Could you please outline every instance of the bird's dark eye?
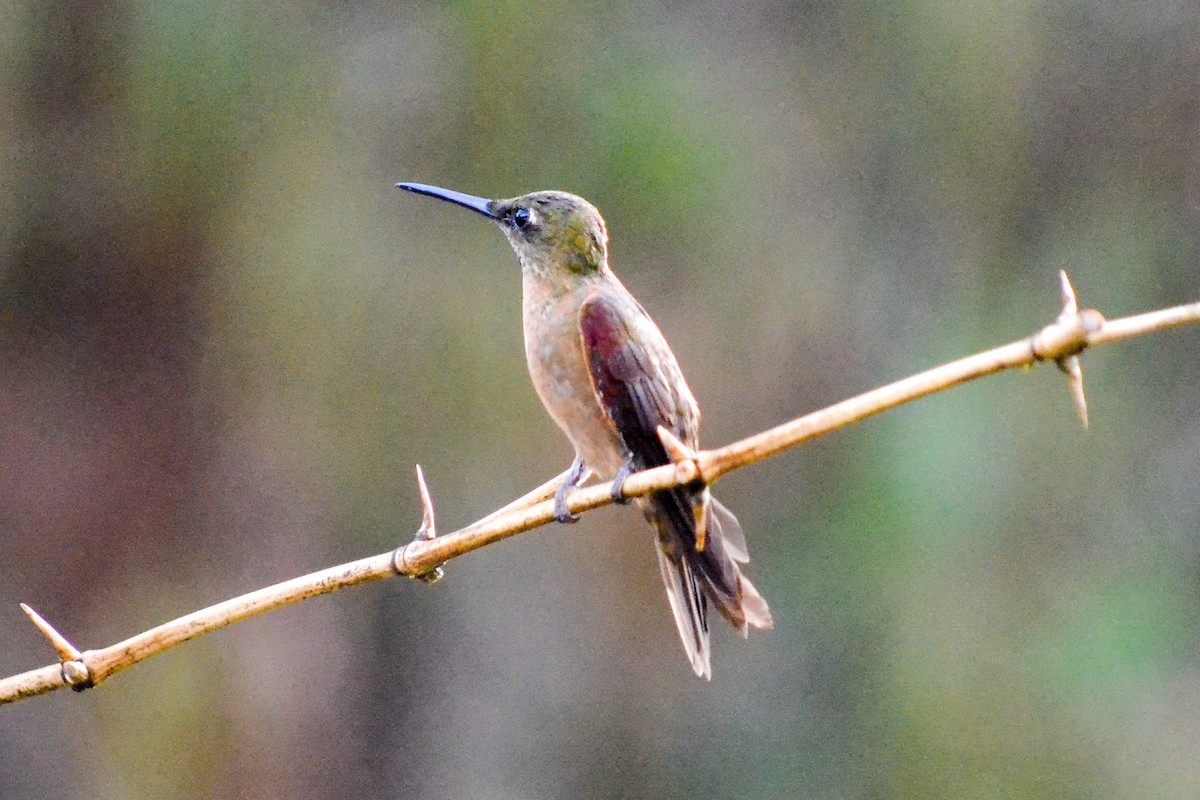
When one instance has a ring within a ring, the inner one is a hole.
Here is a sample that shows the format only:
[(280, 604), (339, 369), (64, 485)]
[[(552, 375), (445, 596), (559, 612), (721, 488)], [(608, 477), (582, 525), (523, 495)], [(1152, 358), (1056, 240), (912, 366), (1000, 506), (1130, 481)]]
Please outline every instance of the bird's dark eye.
[(510, 218), (513, 226), (519, 230), (525, 230), (529, 225), (531, 221), (531, 212), (526, 208), (517, 208), (512, 214)]

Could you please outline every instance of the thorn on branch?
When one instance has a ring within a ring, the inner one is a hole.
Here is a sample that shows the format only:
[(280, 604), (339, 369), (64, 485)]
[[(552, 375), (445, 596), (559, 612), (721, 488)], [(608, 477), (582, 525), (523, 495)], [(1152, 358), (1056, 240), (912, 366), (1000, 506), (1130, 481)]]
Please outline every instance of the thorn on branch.
[(1088, 345), (1090, 336), (1100, 330), (1105, 321), (1100, 312), (1091, 309), (1079, 310), (1075, 292), (1065, 271), (1060, 270), (1060, 293), (1064, 307), (1054, 322), (1039, 331), (1031, 340), (1032, 351), (1038, 360), (1053, 360), (1067, 376), (1076, 411), (1084, 428), (1088, 428), (1088, 418), (1086, 398), (1084, 391), (1082, 369), (1079, 355)]
[[(429, 541), (437, 537), (434, 504), (422, 469), (418, 463), (415, 468), (422, 508), (422, 522), (414, 538), (413, 543)], [(425, 571), (417, 572), (407, 563), (406, 555), (407, 545), (397, 548), (393, 557), (393, 566), (398, 573), (407, 574), (416, 579), (426, 583), (433, 583), (444, 577), (444, 569), (439, 565)]]
[(422, 508), (422, 523), (416, 535), (416, 540), (430, 540), (437, 537), (434, 505), (422, 469), (418, 463), (415, 468)]
[(1085, 431), (1089, 426), (1086, 396), (1084, 391), (1083, 378), (1080, 359), (1077, 354), (1058, 361), (1058, 365), (1069, 378), (1069, 386), (1077, 415)]
[(688, 484), (696, 481), (705, 482), (698, 463), (696, 451), (683, 442), (668, 429), (660, 425), (657, 429), (658, 436), (672, 462), (675, 466), (675, 478), (681, 484)]
[[(707, 483), (700, 468), (698, 454), (695, 450), (684, 443), (664, 426), (658, 426), (657, 433), (676, 469), (675, 477), (683, 484), (695, 482)], [(707, 504), (700, 504), (694, 509), (696, 516), (694, 529), (696, 533), (695, 546), (696, 552), (703, 552), (706, 545), (707, 521), (705, 517), (707, 513)]]
[(60, 661), (80, 660), (83, 654), (76, 648), (60, 633), (39, 614), (27, 604), (21, 603), (21, 608), (43, 635), (48, 638), (59, 657)]
[(38, 629), (51, 643), (57, 653), (62, 666), (62, 676), (65, 684), (77, 692), (89, 688), (94, 684), (87, 666), (82, 659), (82, 653), (40, 615), (28, 605), (21, 603), (20, 607)]
[(1076, 293), (1065, 271), (1060, 269), (1059, 273), (1060, 285), (1060, 293), (1064, 306), (1063, 310), (1060, 315), (1060, 320), (1064, 316), (1073, 316), (1078, 314), (1078, 309)]

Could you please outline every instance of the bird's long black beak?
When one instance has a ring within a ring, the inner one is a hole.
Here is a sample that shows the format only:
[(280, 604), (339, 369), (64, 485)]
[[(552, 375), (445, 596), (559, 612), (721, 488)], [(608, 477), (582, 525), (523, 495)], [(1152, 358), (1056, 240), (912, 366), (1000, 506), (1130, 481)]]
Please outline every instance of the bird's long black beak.
[(398, 188), (444, 200), (465, 207), (492, 219), (497, 219), (492, 210), (493, 201), (486, 198), (474, 196), (443, 188), (418, 183), (402, 182), (395, 184)]

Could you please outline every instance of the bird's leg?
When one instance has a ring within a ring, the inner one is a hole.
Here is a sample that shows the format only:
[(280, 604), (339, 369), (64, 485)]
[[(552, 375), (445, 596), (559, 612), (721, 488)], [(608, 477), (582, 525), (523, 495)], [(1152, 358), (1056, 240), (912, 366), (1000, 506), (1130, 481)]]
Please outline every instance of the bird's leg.
[(572, 514), (567, 507), (566, 500), (568, 494), (579, 485), (583, 477), (587, 472), (587, 467), (582, 457), (577, 455), (562, 482), (558, 487), (555, 493), (555, 520), (561, 523), (574, 523), (580, 518), (578, 514)]
[(626, 497), (623, 491), (623, 487), (626, 480), (635, 470), (632, 457), (629, 457), (622, 465), (612, 480), (612, 484), (611, 496), (614, 503), (626, 505), (630, 502), (630, 498)]

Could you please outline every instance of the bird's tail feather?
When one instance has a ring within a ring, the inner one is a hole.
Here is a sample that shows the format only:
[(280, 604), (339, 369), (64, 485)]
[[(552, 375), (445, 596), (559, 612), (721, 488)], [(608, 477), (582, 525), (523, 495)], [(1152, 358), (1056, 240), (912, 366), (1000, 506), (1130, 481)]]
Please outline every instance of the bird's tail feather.
[(707, 621), (707, 603), (697, 584), (695, 577), (687, 563), (673, 561), (660, 546), (657, 551), (661, 571), (670, 605), (685, 652), (696, 675), (711, 681), (711, 654)]
[[(709, 528), (706, 538), (718, 539), (723, 542), (730, 558), (739, 563), (748, 563), (749, 557), (743, 531), (737, 517), (714, 497), (709, 496), (710, 509), (705, 516)], [(759, 630), (767, 630), (773, 628), (773, 619), (766, 601), (739, 568), (735, 566), (737, 572), (738, 594), (743, 625), (737, 626), (744, 637), (748, 636), (748, 628), (752, 627)]]
[[(654, 494), (645, 509), (658, 531), (660, 565), (675, 620), (688, 657), (698, 675), (710, 677), (707, 613), (709, 600), (733, 627), (746, 636), (750, 627), (761, 630), (772, 628), (773, 621), (767, 604), (755, 587), (742, 573), (737, 563), (748, 561), (744, 537), (736, 517), (710, 495), (707, 488), (700, 492), (677, 489)], [(696, 547), (698, 524), (707, 527), (698, 540), (705, 542), (702, 550)]]
[(741, 597), (741, 610), (745, 623), (739, 628), (743, 636), (748, 638), (748, 629), (752, 627), (758, 630), (769, 630), (773, 628), (773, 619), (766, 601), (745, 575), (739, 572), (738, 580)]

